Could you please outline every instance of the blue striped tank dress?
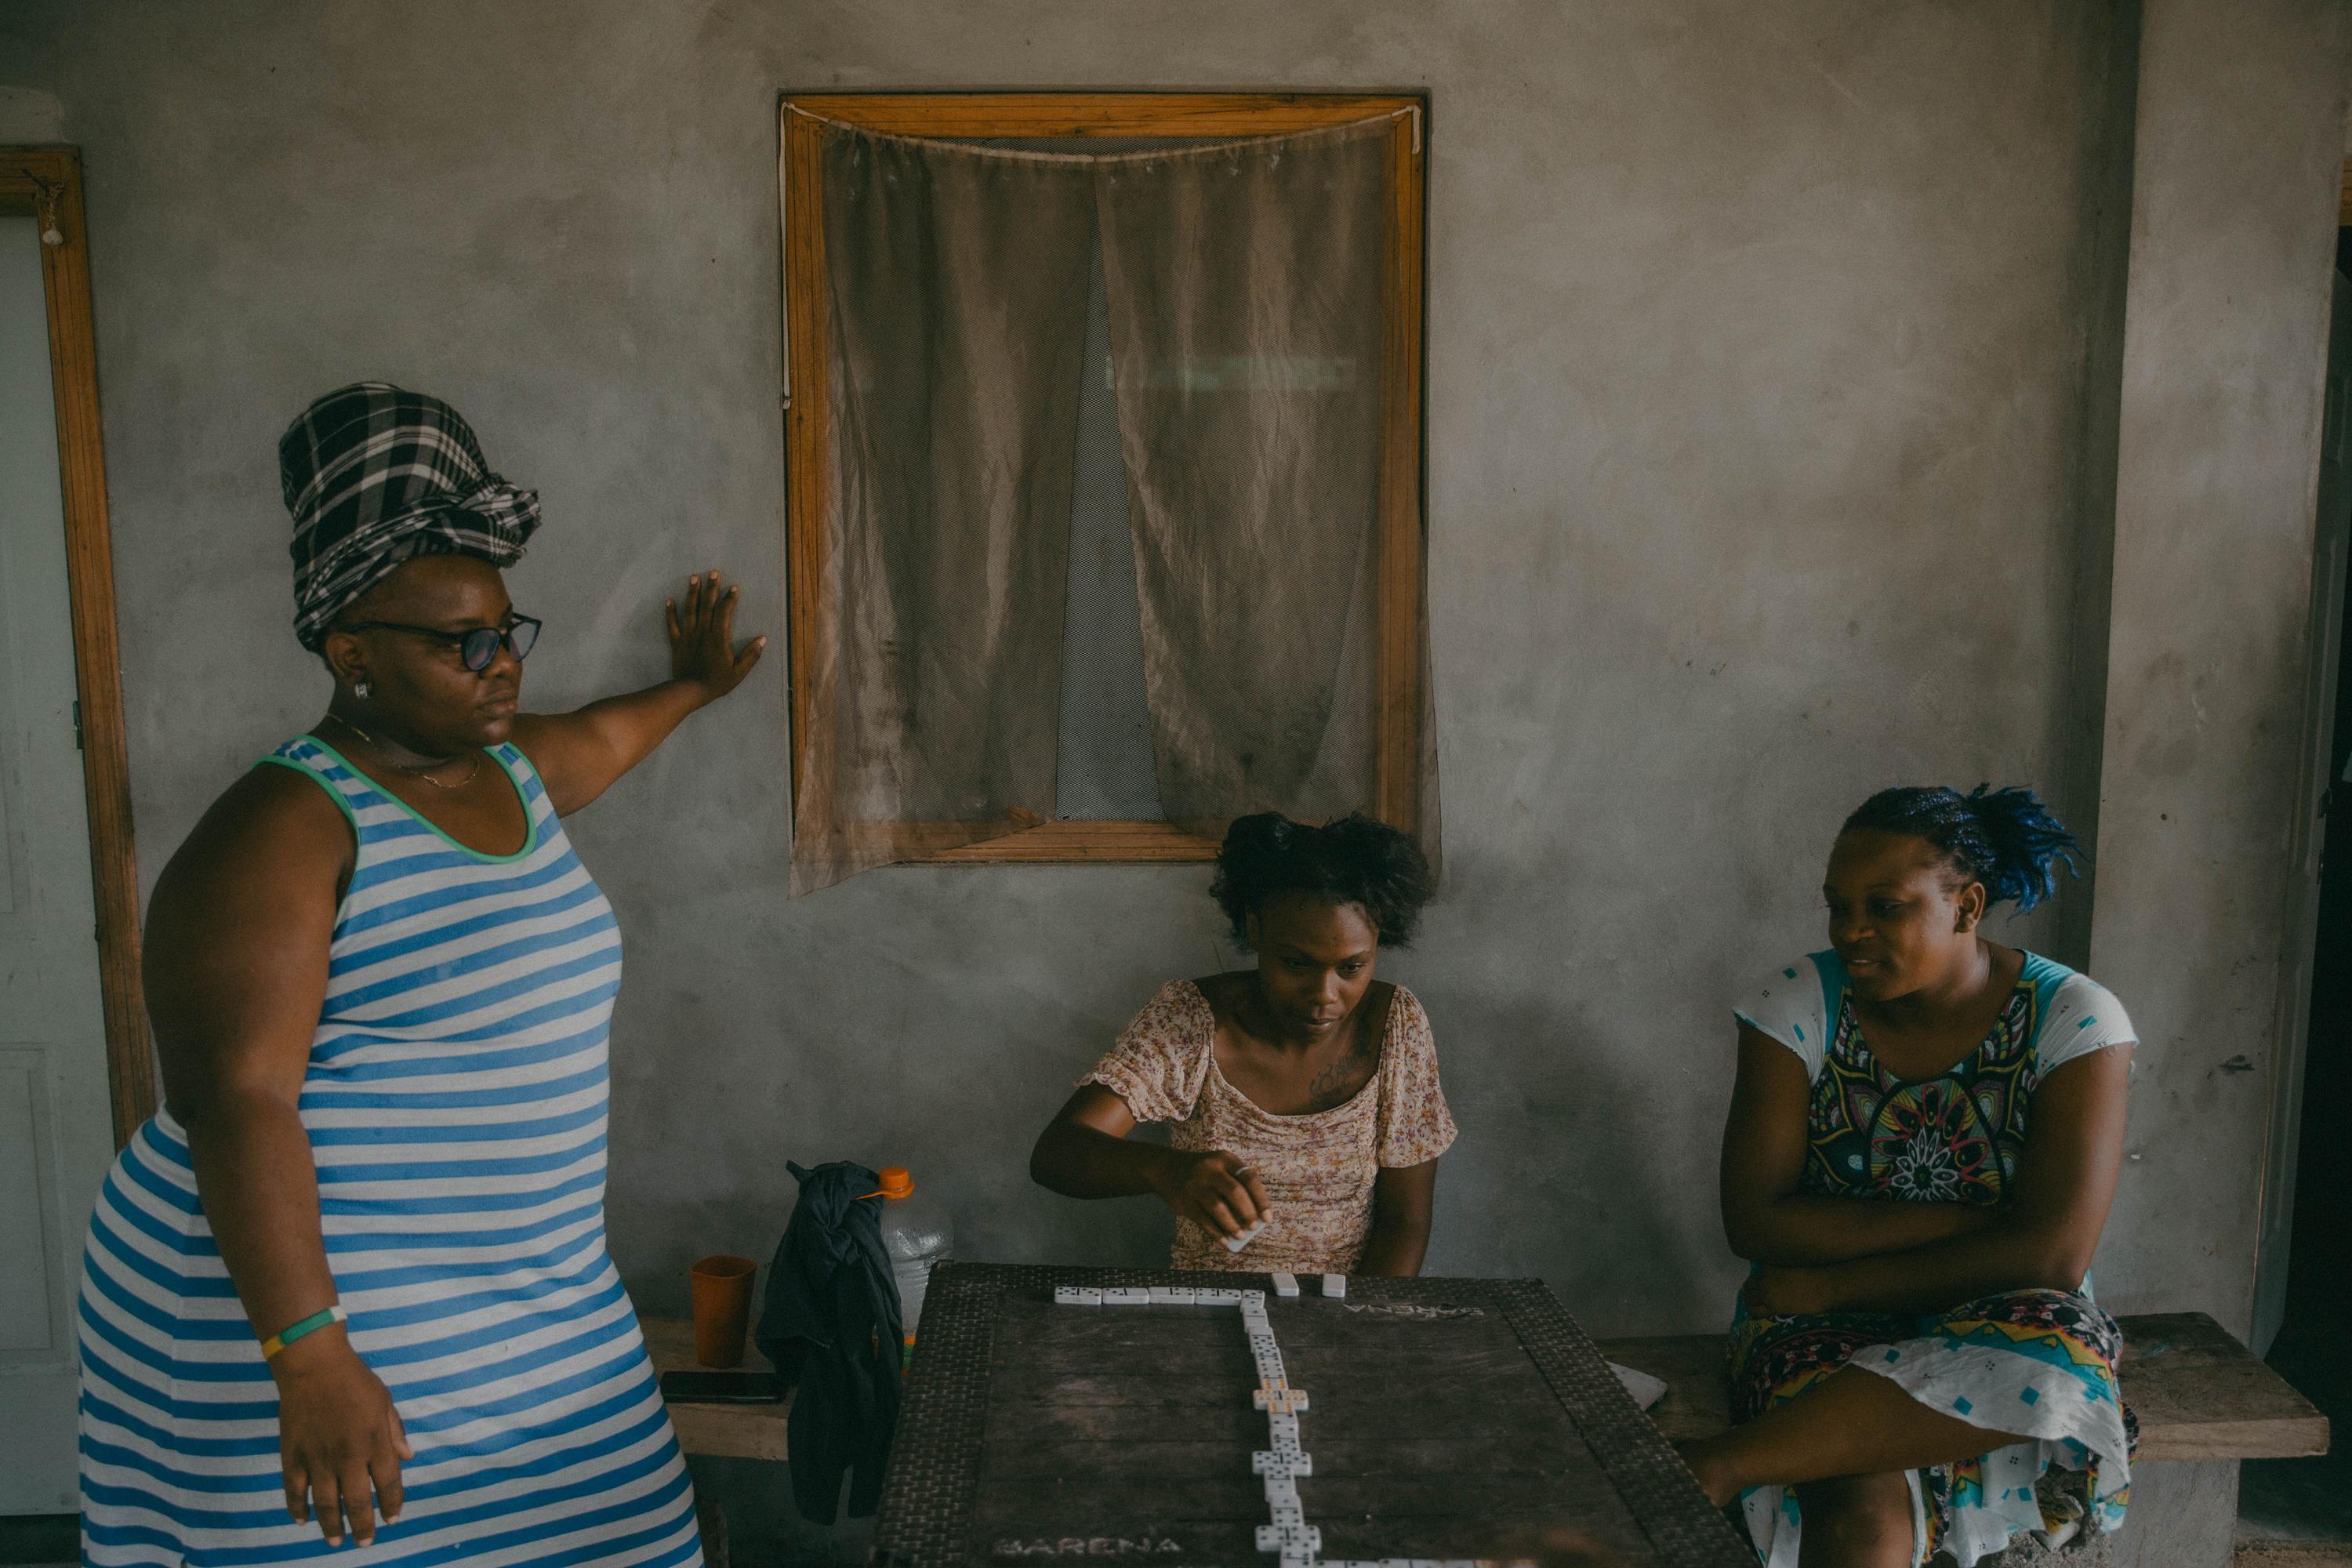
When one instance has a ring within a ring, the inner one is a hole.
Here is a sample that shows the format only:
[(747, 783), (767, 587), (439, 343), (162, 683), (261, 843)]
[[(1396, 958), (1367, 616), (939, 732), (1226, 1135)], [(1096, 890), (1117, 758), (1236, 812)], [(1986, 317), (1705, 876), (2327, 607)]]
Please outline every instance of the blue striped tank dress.
[[(621, 973), (621, 942), (611, 906), (572, 850), (533, 768), (512, 745), (488, 750), (521, 798), (530, 829), (517, 854), (488, 856), (458, 845), (312, 736), (301, 736), (265, 760), (315, 778), (351, 818), (357, 861), (332, 933), (329, 985), (299, 1101), (318, 1171), (325, 1247), (356, 1349), (390, 1390), (416, 1454), (404, 1468), (405, 1509), (359, 1560), (371, 1564), (667, 1565), (701, 1563), (690, 1484), (628, 1299), (607, 1254), (604, 1226), (609, 1020)], [(200, 1208), (185, 1134), (166, 1110), (142, 1128), (111, 1167), (90, 1221), (79, 1310), (83, 1563), (226, 1568), (332, 1557), (316, 1525), (292, 1522), (284, 1504), (274, 1386)]]

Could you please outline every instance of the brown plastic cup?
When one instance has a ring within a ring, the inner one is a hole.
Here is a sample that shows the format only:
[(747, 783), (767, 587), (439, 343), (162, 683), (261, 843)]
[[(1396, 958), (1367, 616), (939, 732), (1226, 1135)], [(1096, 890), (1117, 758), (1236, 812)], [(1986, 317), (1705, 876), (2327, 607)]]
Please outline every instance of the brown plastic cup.
[(698, 1364), (718, 1369), (737, 1366), (743, 1358), (751, 1292), (758, 1264), (752, 1258), (721, 1254), (706, 1257), (691, 1265), (690, 1275), (696, 1357)]

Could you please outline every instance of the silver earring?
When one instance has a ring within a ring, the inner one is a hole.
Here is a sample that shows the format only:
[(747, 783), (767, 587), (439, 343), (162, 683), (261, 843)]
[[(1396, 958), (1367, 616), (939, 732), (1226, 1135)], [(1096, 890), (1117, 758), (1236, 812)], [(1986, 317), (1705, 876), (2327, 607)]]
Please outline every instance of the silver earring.
[(355, 682), (353, 689), (355, 697), (364, 700), (372, 696), (372, 684), (364, 679)]

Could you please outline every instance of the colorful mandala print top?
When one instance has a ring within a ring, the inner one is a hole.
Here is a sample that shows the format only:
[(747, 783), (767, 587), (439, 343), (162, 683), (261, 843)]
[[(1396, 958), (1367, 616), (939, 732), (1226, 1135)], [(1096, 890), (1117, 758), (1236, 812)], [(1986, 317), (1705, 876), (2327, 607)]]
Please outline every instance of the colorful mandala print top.
[[(1851, 1363), (1890, 1379), (1921, 1403), (1995, 1431), (2025, 1437), (1969, 1460), (1912, 1473), (1916, 1562), (1942, 1551), (1965, 1568), (2026, 1531), (2084, 1539), (2118, 1527), (2127, 1502), (2134, 1429), (2115, 1375), (2123, 1343), (2113, 1320), (2089, 1299), (2087, 1281), (2082, 1291), (2021, 1290), (1917, 1316), (1853, 1312), (1754, 1318), (1735, 1310), (1732, 1394), (1736, 1418), (1748, 1421)], [(2090, 1051), (2136, 1042), (2130, 1021), (2115, 996), (2087, 978), (2030, 952), (2004, 1008), (1975, 1052), (1946, 1072), (1920, 1081), (1897, 1078), (1871, 1054), (1835, 954), (1821, 953), (1786, 968), (1737, 1015), (1799, 1056), (1811, 1080), (1804, 1187), (1830, 1195), (1921, 1202), (1999, 1203), (2025, 1148), (2032, 1095), (2057, 1068)], [(1793, 1489), (1759, 1487), (1742, 1500), (1759, 1558), (1772, 1568), (1796, 1568), (1803, 1521)]]
[(1916, 1201), (1998, 1204), (2023, 1149), (2031, 1099), (2041, 1079), (2034, 1056), (2036, 987), (2022, 976), (1977, 1051), (1943, 1075), (1916, 1083), (1894, 1076), (1864, 1046), (1850, 994), (1842, 998), (1823, 1066), (1814, 1081), (1809, 1113), (1809, 1153), (1802, 1184), (1810, 1191), (1841, 1196), (1881, 1195)]
[(1785, 967), (1735, 1015), (1799, 1056), (1812, 1084), (1805, 1187), (1826, 1194), (1994, 1204), (2002, 1196), (2024, 1145), (2032, 1093), (2057, 1068), (2093, 1050), (2136, 1042), (2136, 1032), (2119, 1000), (2095, 981), (2029, 952), (2008, 1004), (1975, 1053), (1943, 1074), (1921, 1081), (1904, 1080), (1879, 1065), (1864, 1040), (1842, 963), (1826, 951)]

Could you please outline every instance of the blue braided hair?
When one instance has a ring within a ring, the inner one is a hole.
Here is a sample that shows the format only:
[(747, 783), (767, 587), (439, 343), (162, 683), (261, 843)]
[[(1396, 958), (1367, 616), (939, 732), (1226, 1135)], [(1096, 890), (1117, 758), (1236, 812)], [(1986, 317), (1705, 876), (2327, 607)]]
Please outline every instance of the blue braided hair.
[(1990, 903), (2012, 901), (2023, 913), (2054, 891), (2060, 867), (2079, 878), (2083, 848), (2075, 836), (2062, 825), (2031, 789), (2016, 785), (1995, 790), (1982, 783), (1969, 795), (1944, 786), (1899, 786), (1874, 794), (1845, 821), (1842, 832), (1873, 829), (1921, 837), (1945, 855), (1964, 877), (1985, 884)]

